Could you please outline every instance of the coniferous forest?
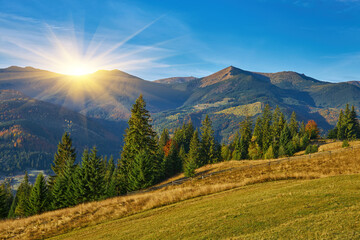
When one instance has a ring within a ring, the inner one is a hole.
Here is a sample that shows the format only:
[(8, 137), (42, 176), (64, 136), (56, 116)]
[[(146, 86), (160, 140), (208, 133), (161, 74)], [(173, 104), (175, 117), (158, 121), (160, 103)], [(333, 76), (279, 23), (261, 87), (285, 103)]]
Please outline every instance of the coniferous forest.
[[(152, 127), (150, 114), (147, 110), (145, 102), (141, 94), (133, 106), (124, 137), (124, 145), (119, 159), (115, 160), (113, 156), (100, 156), (96, 147), (85, 149), (81, 156), (77, 156), (70, 134), (65, 132), (58, 146), (52, 166), (53, 173), (47, 180), (42, 173), (38, 175), (33, 186), (29, 181), (27, 172), (14, 197), (11, 191), (10, 184), (6, 181), (0, 187), (0, 218), (26, 217), (48, 211), (76, 205), (81, 203), (99, 200), (128, 193), (149, 187), (179, 173), (183, 172), (186, 177), (194, 177), (198, 168), (205, 165), (230, 160), (259, 159), (269, 159), (290, 156), (299, 151), (305, 150), (305, 153), (317, 152), (317, 145), (312, 144), (312, 139), (319, 139), (319, 130), (315, 121), (298, 122), (294, 111), (288, 121), (278, 106), (272, 111), (268, 104), (254, 123), (250, 117), (246, 117), (241, 123), (235, 138), (230, 145), (221, 145), (216, 141), (211, 120), (207, 115), (203, 120), (200, 129), (196, 129), (190, 121), (183, 123), (182, 127), (177, 128), (171, 136), (168, 129), (164, 129), (159, 137)], [(351, 140), (360, 137), (360, 128), (354, 107), (347, 106), (345, 110), (340, 112), (338, 123), (334, 129), (329, 132), (328, 138), (343, 140)]]

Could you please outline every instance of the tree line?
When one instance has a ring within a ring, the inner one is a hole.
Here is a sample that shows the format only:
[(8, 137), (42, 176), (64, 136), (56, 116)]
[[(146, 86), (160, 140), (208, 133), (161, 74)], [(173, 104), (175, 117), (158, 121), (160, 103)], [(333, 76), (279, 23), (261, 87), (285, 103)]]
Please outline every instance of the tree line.
[(353, 107), (352, 105), (351, 110), (349, 104), (347, 104), (345, 110), (340, 110), (338, 121), (335, 127), (328, 132), (328, 139), (348, 140), (352, 140), (360, 138), (360, 127), (354, 105)]
[(315, 121), (311, 120), (307, 123), (297, 121), (295, 111), (291, 116), (288, 122), (278, 106), (273, 112), (267, 104), (254, 124), (249, 116), (240, 123), (240, 128), (234, 140), (228, 145), (220, 145), (215, 138), (211, 120), (207, 115), (202, 122), (200, 129), (195, 128), (191, 121), (184, 123), (170, 135), (169, 130), (164, 128), (159, 138), (152, 127), (150, 115), (146, 108), (146, 104), (141, 94), (131, 109), (131, 115), (124, 137), (124, 144), (120, 158), (116, 162), (113, 157), (99, 156), (96, 147), (85, 149), (81, 156), (81, 160), (77, 160), (76, 150), (73, 146), (71, 137), (69, 133), (65, 133), (60, 142), (52, 165), (53, 175), (46, 179), (43, 174), (39, 174), (34, 185), (30, 184), (27, 172), (15, 196), (12, 196), (9, 183), (5, 183), (0, 186), (0, 218), (25, 217), (47, 211), (73, 206), (77, 204), (121, 195), (149, 187), (183, 171), (186, 177), (191, 177), (195, 175), (196, 169), (204, 165), (228, 160), (257, 159), (267, 159), (293, 155), (297, 151), (313, 152), (317, 150), (310, 140), (319, 137), (319, 130)]

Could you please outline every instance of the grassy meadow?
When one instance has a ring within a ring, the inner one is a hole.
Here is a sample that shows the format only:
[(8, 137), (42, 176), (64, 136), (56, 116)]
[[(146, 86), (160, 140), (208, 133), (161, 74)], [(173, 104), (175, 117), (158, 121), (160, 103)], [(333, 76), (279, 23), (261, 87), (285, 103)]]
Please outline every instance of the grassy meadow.
[[(342, 233), (339, 238), (351, 238), (357, 236), (358, 219), (357, 214), (359, 207), (357, 203), (360, 196), (360, 179), (358, 175), (360, 171), (360, 142), (351, 142), (351, 148), (339, 148), (338, 143), (332, 143), (322, 146), (319, 153), (282, 159), (247, 161), (230, 161), (205, 166), (197, 170), (197, 177), (179, 182), (183, 178), (182, 174), (158, 185), (158, 189), (145, 191), (126, 196), (112, 198), (102, 201), (87, 203), (22, 219), (0, 221), (0, 235), (2, 239), (40, 239), (65, 234), (58, 238), (74, 238), (74, 233), (85, 239), (87, 232), (93, 232), (91, 237), (95, 239), (137, 238), (160, 238), (164, 236), (170, 238), (186, 237), (201, 238), (232, 238), (236, 236), (243, 238), (277, 238), (281, 236), (297, 236), (300, 232), (305, 239), (307, 233), (310, 238), (337, 238), (337, 233)], [(183, 235), (170, 235), (171, 229), (175, 231), (171, 234), (185, 234)], [(176, 229), (184, 229), (177, 233)], [(160, 223), (159, 227), (154, 223)]]
[(313, 180), (288, 180), (251, 185), (188, 200), (163, 207), (154, 209), (127, 217), (75, 231), (53, 238), (58, 240), (73, 239), (204, 239), (351, 239), (360, 238), (360, 217), (358, 213), (360, 209), (360, 175), (345, 175)]

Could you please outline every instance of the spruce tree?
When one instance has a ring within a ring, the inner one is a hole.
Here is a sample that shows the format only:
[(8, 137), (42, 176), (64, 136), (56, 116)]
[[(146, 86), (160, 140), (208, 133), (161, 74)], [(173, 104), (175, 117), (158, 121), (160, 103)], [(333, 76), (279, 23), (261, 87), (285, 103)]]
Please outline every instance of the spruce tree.
[(146, 148), (145, 148), (136, 155), (133, 161), (130, 162), (130, 170), (128, 173), (128, 182), (127, 189), (130, 193), (130, 191), (134, 191), (145, 188), (151, 186), (154, 182), (155, 177), (153, 173), (154, 172), (153, 168), (154, 166), (153, 162), (154, 162), (156, 156), (150, 153), (148, 153)]
[(172, 140), (168, 143), (170, 143), (169, 149), (167, 153), (164, 158), (163, 166), (164, 172), (165, 177), (170, 177), (182, 171), (182, 160), (179, 155), (179, 151), (177, 143), (173, 140)]
[[(122, 178), (120, 182), (126, 185), (133, 186), (128, 177), (130, 173), (136, 172), (138, 170), (132, 168), (136, 166), (146, 166), (139, 164), (144, 162), (148, 163), (149, 160), (153, 161), (151, 164), (151, 171), (154, 171), (150, 174), (154, 175), (155, 179), (158, 179), (160, 174), (159, 170), (160, 168), (160, 163), (158, 155), (159, 151), (155, 138), (156, 134), (153, 130), (151, 124), (150, 115), (146, 108), (146, 104), (144, 100), (142, 95), (136, 100), (136, 101), (131, 110), (131, 116), (128, 122), (128, 127), (125, 132), (123, 150), (121, 154), (121, 158), (119, 162), (119, 175)], [(149, 155), (145, 159), (140, 162), (139, 158), (137, 163), (133, 164), (131, 163), (137, 158), (144, 156), (145, 153)], [(144, 171), (148, 171), (148, 169), (144, 169)], [(148, 184), (142, 184), (143, 186)]]
[(270, 146), (264, 155), (264, 158), (267, 159), (274, 159), (275, 157), (274, 151), (272, 146)]
[(214, 163), (219, 161), (219, 149), (217, 148), (217, 144), (214, 136), (214, 132), (212, 127), (212, 123), (208, 115), (206, 115), (201, 127), (201, 165), (205, 165), (209, 163)]
[(106, 185), (104, 180), (105, 176), (105, 170), (101, 158), (97, 154), (97, 150), (94, 146), (89, 155), (88, 150), (85, 150), (83, 155), (81, 168), (79, 170), (78, 184), (80, 195), (79, 193), (79, 197), (81, 202), (86, 202), (90, 201), (97, 200), (104, 198), (106, 190)]
[(299, 126), (296, 118), (296, 114), (293, 110), (290, 120), (289, 125), (289, 129), (291, 133), (292, 138), (293, 137), (296, 136), (299, 130)]
[(51, 207), (54, 209), (63, 208), (76, 205), (78, 203), (77, 193), (79, 185), (77, 181), (78, 171), (79, 170), (77, 165), (74, 165), (73, 161), (67, 161), (64, 166), (62, 174), (57, 177), (55, 182), (51, 189), (51, 196), (52, 200)]
[(291, 139), (291, 133), (289, 128), (287, 124), (286, 124), (283, 129), (281, 133), (280, 140), (280, 146), (286, 147), (286, 146)]
[(0, 185), (0, 219), (8, 217), (8, 216), (13, 198), (11, 191), (10, 184), (10, 183), (6, 181)]
[(306, 134), (305, 123), (302, 121), (300, 124), (299, 133), (300, 137), (302, 137)]
[(271, 129), (272, 117), (272, 113), (269, 105), (267, 104), (264, 109), (262, 115), (262, 138), (262, 146), (261, 146), (264, 153), (267, 149), (268, 149), (272, 142), (272, 133)]
[(272, 125), (271, 127), (272, 131), (273, 145), (277, 146), (278, 144), (279, 146), (280, 133), (281, 135), (282, 128), (280, 120), (281, 116), (281, 112), (279, 107), (277, 106), (274, 112), (273, 117)]
[(190, 149), (188, 155), (188, 162), (190, 162), (194, 163), (196, 167), (200, 167), (201, 165), (201, 161), (200, 157), (201, 157), (200, 153), (201, 147), (199, 138), (198, 134), (198, 130), (195, 130), (191, 139), (190, 145)]
[(110, 192), (114, 190), (115, 189), (110, 190), (108, 190), (114, 186), (110, 186), (112, 183), (115, 170), (115, 164), (113, 156), (111, 155), (106, 167), (106, 169), (104, 177), (106, 195), (109, 196), (108, 192), (110, 191)]
[(343, 111), (344, 110), (340, 110), (340, 112), (338, 120), (336, 127), (337, 131), (337, 139), (341, 140), (345, 139), (346, 135), (345, 137), (345, 126), (346, 128), (345, 123), (346, 125), (345, 121), (346, 121)]
[(241, 137), (240, 138), (239, 145), (240, 159), (247, 159), (248, 157), (248, 151), (252, 136), (252, 123), (250, 118), (248, 116), (245, 120), (240, 123), (240, 133)]
[(54, 172), (54, 175), (50, 177), (50, 185), (53, 186), (55, 182), (57, 177), (62, 174), (63, 174), (65, 166), (68, 161), (72, 166), (75, 162), (76, 158), (76, 154), (75, 149), (72, 145), (72, 140), (69, 133), (65, 132), (63, 136), (62, 137), (61, 141), (58, 145), (58, 148), (54, 158), (54, 161), (51, 167)]
[(347, 129), (346, 133), (346, 137), (348, 140), (352, 140), (358, 138), (359, 136), (359, 123), (358, 121), (356, 112), (354, 107), (353, 105), (351, 111), (349, 111), (348, 115), (347, 119), (348, 117), (347, 125), (346, 129)]
[(194, 131), (194, 127), (191, 121), (189, 121), (187, 125), (186, 123), (183, 133), (184, 131), (184, 142), (183, 146), (184, 146), (185, 153), (188, 153), (189, 151), (191, 139), (193, 135)]
[(49, 200), (49, 193), (47, 183), (42, 173), (39, 173), (36, 179), (36, 181), (31, 191), (29, 199), (29, 211), (31, 215), (38, 214), (45, 211), (49, 208), (50, 204)]
[(178, 156), (179, 156), (180, 163), (179, 161), (180, 164), (181, 162), (181, 166), (179, 166), (180, 173), (183, 169), (184, 163), (186, 162), (187, 158), (187, 156), (184, 145), (181, 145)]
[(184, 173), (185, 177), (193, 177), (195, 174), (196, 168), (196, 164), (193, 160), (189, 159), (185, 162), (184, 169)]
[(170, 139), (169, 133), (168, 129), (164, 128), (162, 132), (160, 137), (159, 144), (160, 148), (162, 149)]
[(14, 213), (15, 216), (21, 216), (21, 217), (25, 216), (29, 216), (30, 214), (28, 210), (29, 210), (29, 199), (31, 191), (32, 186), (30, 185), (29, 180), (28, 174), (26, 171), (25, 174), (24, 178), (17, 191), (16, 196), (18, 198), (18, 202)]
[(221, 156), (224, 161), (232, 160), (231, 159), (231, 152), (228, 146), (224, 144), (222, 144), (221, 149)]
[(259, 146), (260, 147), (262, 147), (262, 143), (263, 135), (262, 137), (263, 132), (262, 131), (262, 120), (260, 116), (259, 116), (256, 121), (253, 133), (254, 138), (256, 142)]

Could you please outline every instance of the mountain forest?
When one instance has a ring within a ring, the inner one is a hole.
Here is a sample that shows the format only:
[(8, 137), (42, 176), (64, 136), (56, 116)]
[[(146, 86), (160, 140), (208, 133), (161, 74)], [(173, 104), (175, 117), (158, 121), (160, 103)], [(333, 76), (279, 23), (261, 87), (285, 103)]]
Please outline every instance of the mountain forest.
[[(133, 106), (124, 137), (124, 143), (119, 160), (115, 160), (113, 156), (108, 157), (99, 154), (97, 147), (84, 150), (79, 160), (70, 133), (65, 132), (58, 145), (51, 167), (53, 174), (48, 178), (41, 173), (38, 175), (34, 184), (30, 184), (27, 172), (14, 197), (9, 182), (5, 181), (0, 188), (0, 218), (6, 218), (25, 217), (51, 210), (74, 206), (81, 203), (89, 202), (126, 194), (150, 187), (181, 172), (187, 177), (191, 178), (195, 175), (196, 169), (202, 166), (228, 160), (263, 159), (270, 159), (293, 156), (296, 152), (303, 151), (307, 154), (316, 152), (318, 148), (319, 129), (315, 120), (309, 120), (306, 124), (298, 121), (294, 111), (288, 121), (278, 106), (273, 110), (267, 104), (254, 124), (250, 117), (246, 117), (243, 121), (239, 123), (239, 128), (233, 141), (229, 145), (219, 143), (215, 137), (211, 119), (208, 114), (202, 122), (200, 129), (195, 128), (191, 121), (185, 122), (170, 135), (168, 129), (164, 128), (160, 136), (153, 130), (151, 117), (144, 99), (141, 94)], [(328, 137), (341, 140), (353, 140), (360, 137), (360, 126), (354, 106), (346, 105), (345, 110), (340, 111), (339, 118), (335, 128), (330, 131)]]

